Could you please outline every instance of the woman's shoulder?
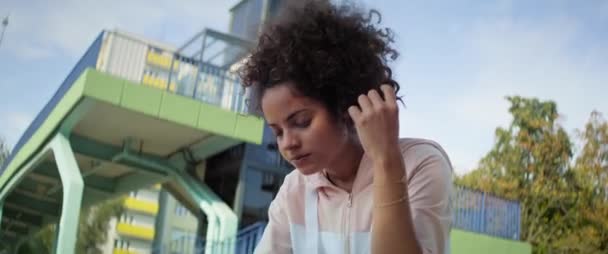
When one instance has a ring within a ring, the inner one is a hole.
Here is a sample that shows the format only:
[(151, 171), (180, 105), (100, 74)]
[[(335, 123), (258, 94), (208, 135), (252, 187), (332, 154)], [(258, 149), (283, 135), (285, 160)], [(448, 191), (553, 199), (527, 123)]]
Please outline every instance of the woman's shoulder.
[(432, 140), (420, 138), (411, 138), (407, 137), (409, 138), (401, 138), (399, 139), (399, 143), (400, 147), (403, 152), (406, 152), (411, 149), (425, 149), (432, 148), (436, 149), (440, 151), (444, 151), (441, 145), (437, 142)]
[(281, 213), (285, 213), (285, 220), (299, 224), (303, 224), (304, 196), (306, 189), (306, 176), (302, 174), (296, 169), (286, 175), (282, 184), (276, 196), (271, 205), (271, 207), (280, 208)]
[(435, 141), (427, 139), (417, 138), (399, 138), (399, 145), (402, 154), (405, 158), (407, 154), (409, 158), (423, 157), (431, 155), (438, 155), (444, 157), (449, 160), (449, 157), (447, 153), (440, 144)]
[(284, 193), (285, 194), (289, 196), (294, 194), (301, 193), (304, 189), (308, 180), (306, 175), (302, 174), (299, 170), (295, 169), (286, 175), (281, 186), (281, 188)]
[(410, 171), (418, 171), (430, 161), (438, 162), (439, 161), (444, 163), (435, 163), (435, 165), (444, 165), (448, 172), (452, 172), (453, 170), (448, 154), (438, 142), (431, 140), (419, 138), (402, 138), (398, 141), (405, 164), (409, 175), (415, 173)]

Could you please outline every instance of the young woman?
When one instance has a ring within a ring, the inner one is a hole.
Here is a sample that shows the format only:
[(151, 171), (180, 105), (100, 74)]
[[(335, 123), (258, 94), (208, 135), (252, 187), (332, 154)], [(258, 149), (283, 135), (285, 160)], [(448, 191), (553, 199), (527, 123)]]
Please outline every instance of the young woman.
[(242, 69), (242, 77), (245, 85), (254, 89), (254, 100), (276, 136), (280, 153), (298, 169), (288, 175), (269, 209), (269, 223), (256, 250), (257, 254), (274, 253), (448, 253), (451, 215), (449, 197), (451, 192), (452, 170), (448, 157), (439, 145), (431, 141), (419, 139), (398, 139), (398, 95), (399, 85), (393, 78), (387, 62), (397, 56), (391, 46), (392, 38), (390, 30), (377, 28), (373, 19), (375, 11), (367, 13), (350, 6), (335, 7), (326, 1), (307, 1), (296, 7), (287, 8), (279, 19), (267, 25), (263, 30), (256, 48)]

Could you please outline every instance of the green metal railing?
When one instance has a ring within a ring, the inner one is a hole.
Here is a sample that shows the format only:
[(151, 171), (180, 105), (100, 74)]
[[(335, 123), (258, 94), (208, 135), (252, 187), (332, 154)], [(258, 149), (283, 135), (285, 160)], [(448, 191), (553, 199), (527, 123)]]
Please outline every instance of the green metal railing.
[[(106, 34), (101, 56), (97, 66), (99, 70), (140, 83), (191, 98), (232, 111), (242, 113), (247, 113), (246, 102), (246, 91), (242, 86), (235, 70), (229, 69), (235, 66), (230, 61), (223, 64), (216, 64), (203, 59), (204, 47), (196, 56), (187, 56), (174, 49), (156, 43), (150, 42), (117, 32), (105, 32)], [(232, 52), (232, 48), (228, 47), (226, 53)], [(244, 52), (243, 48), (240, 52)]]

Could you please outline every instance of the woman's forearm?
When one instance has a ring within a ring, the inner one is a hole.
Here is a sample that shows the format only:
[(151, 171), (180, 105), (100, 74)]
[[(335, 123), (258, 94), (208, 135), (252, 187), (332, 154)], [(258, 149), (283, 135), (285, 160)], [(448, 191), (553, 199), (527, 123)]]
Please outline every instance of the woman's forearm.
[(404, 175), (406, 171), (403, 159), (397, 148), (394, 153), (388, 154), (382, 159), (374, 161), (374, 178), (373, 189), (374, 203), (372, 233), (372, 254), (401, 253), (415, 254), (422, 253), (420, 246), (416, 238), (409, 203), (407, 189), (407, 183), (400, 180), (407, 179)]

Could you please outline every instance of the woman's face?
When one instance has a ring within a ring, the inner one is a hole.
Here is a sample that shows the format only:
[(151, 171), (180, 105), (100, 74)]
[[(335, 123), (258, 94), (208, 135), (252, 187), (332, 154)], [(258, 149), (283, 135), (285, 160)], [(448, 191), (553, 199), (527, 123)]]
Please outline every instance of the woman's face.
[(277, 138), (277, 143), (282, 156), (304, 174), (309, 175), (331, 166), (339, 153), (348, 143), (348, 135), (343, 126), (338, 123), (322, 103), (311, 98), (295, 94), (289, 81), (266, 90), (262, 98), (261, 104), (264, 116)]

